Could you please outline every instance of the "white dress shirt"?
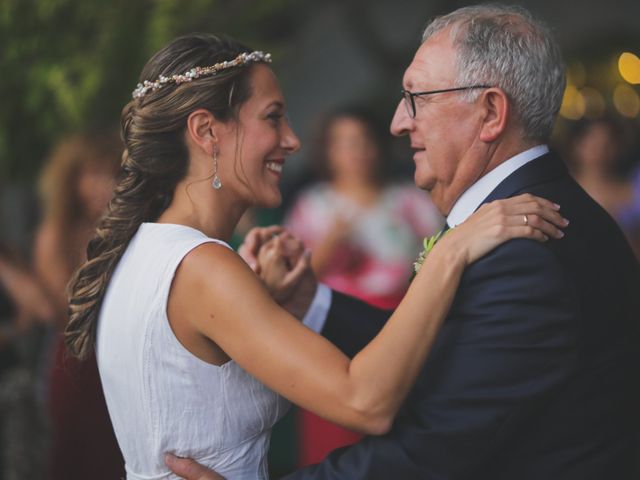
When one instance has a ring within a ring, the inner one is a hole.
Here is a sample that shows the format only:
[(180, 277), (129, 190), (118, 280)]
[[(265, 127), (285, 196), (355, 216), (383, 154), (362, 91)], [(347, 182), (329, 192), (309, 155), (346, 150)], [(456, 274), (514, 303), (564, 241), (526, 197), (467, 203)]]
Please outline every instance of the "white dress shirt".
[[(482, 177), (466, 190), (458, 199), (453, 206), (446, 220), (449, 227), (454, 227), (465, 221), (482, 203), (488, 196), (500, 183), (514, 172), (531, 161), (549, 152), (548, 145), (538, 145), (520, 153), (502, 163)], [(332, 292), (325, 284), (319, 284), (313, 301), (303, 320), (306, 326), (319, 333), (324, 326), (332, 300)]]
[(454, 204), (446, 220), (449, 227), (454, 227), (465, 221), (482, 203), (495, 188), (505, 179), (518, 169), (533, 160), (549, 152), (548, 145), (539, 145), (520, 153), (502, 163), (486, 174), (478, 180), (462, 194)]
[(324, 326), (332, 300), (332, 291), (326, 284), (319, 283), (313, 300), (303, 320), (303, 324), (314, 331), (320, 333)]

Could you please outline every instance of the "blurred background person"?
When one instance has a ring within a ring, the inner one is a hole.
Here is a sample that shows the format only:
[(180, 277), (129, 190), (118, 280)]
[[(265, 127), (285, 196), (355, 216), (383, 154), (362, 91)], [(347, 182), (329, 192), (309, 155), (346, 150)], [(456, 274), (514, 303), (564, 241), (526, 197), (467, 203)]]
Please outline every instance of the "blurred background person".
[(0, 243), (0, 478), (7, 480), (33, 478), (44, 478), (47, 446), (46, 421), (42, 406), (42, 396), (39, 387), (42, 383), (42, 344), (46, 335), (43, 326), (53, 321), (55, 309), (32, 271), (14, 250)]
[[(388, 167), (389, 160), (384, 141), (389, 133), (380, 129), (370, 113), (360, 108), (343, 108), (328, 115), (320, 127), (314, 160), (319, 180), (300, 193), (285, 221), (285, 225), (313, 251), (312, 266), (319, 279), (334, 289), (360, 298), (379, 307), (391, 309), (398, 305), (409, 284), (412, 264), (421, 247), (421, 239), (440, 231), (444, 221), (426, 194), (411, 183), (401, 184), (391, 182)], [(355, 442), (360, 436), (329, 423), (304, 410), (299, 417), (299, 451), (301, 466), (319, 462), (333, 449)]]
[(624, 135), (621, 125), (612, 119), (603, 118), (598, 120), (584, 121), (577, 124), (573, 132), (568, 139), (569, 151), (568, 157), (574, 177), (583, 188), (603, 207), (616, 219), (622, 208), (631, 201), (632, 195), (631, 185), (622, 171), (625, 152)]
[(95, 479), (118, 479), (124, 475), (124, 464), (108, 414), (94, 356), (82, 362), (66, 354), (61, 331), (67, 323), (67, 285), (72, 273), (86, 258), (86, 247), (95, 230), (96, 225), (111, 197), (123, 147), (117, 134), (109, 132), (90, 132), (71, 136), (61, 141), (53, 151), (43, 170), (40, 183), (43, 211), (43, 219), (35, 238), (35, 269), (55, 304), (57, 331), (52, 354), (48, 397), (51, 432), (50, 475), (51, 480)]
[(395, 308), (407, 288), (411, 265), (421, 244), (421, 238), (436, 233), (443, 226), (443, 220), (426, 193), (419, 190), (411, 183), (391, 183), (384, 140), (389, 136), (385, 131), (380, 131), (371, 115), (362, 109), (346, 108), (330, 114), (321, 125), (317, 148), (313, 160), (320, 180), (301, 192), (285, 221), (288, 228), (302, 239), (307, 247), (313, 250), (312, 262), (314, 270), (320, 279), (332, 288), (358, 297), (381, 308)]
[(610, 117), (603, 117), (596, 120), (584, 120), (577, 123), (567, 139), (568, 153), (567, 157), (574, 176), (578, 182), (601, 206), (607, 210), (620, 225), (627, 236), (639, 259), (640, 257), (640, 181), (640, 171), (630, 174), (629, 167), (633, 162), (632, 153), (637, 132), (632, 132), (629, 125), (625, 125), (621, 120)]

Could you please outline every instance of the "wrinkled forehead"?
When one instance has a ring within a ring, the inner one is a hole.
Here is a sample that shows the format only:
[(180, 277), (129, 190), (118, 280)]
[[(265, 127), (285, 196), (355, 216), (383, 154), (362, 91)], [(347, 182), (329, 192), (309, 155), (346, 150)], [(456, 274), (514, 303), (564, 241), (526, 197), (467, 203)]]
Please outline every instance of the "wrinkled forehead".
[(456, 53), (451, 40), (448, 29), (443, 29), (432, 36), (423, 43), (417, 50), (411, 63), (405, 72), (403, 79), (403, 85), (405, 89), (410, 90), (437, 88), (448, 88), (453, 87), (457, 72), (456, 63)]

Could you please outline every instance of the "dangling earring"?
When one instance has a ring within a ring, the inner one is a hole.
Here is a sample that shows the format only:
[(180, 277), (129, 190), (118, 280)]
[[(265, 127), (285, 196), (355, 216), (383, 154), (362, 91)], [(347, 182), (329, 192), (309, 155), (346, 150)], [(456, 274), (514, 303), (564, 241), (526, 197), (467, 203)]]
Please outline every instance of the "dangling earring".
[(212, 187), (217, 190), (218, 190), (222, 187), (222, 183), (218, 175), (218, 149), (217, 144), (214, 148), (213, 161), (214, 159), (214, 176), (212, 182)]

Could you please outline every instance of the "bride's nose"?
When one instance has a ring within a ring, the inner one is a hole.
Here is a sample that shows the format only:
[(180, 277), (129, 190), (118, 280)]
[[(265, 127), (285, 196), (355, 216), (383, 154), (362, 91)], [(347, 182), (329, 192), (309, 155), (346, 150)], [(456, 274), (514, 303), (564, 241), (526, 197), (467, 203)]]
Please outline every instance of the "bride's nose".
[(294, 153), (300, 149), (301, 143), (299, 139), (291, 127), (288, 120), (286, 122), (281, 140), (281, 145), (283, 149), (287, 151), (288, 155)]

